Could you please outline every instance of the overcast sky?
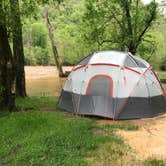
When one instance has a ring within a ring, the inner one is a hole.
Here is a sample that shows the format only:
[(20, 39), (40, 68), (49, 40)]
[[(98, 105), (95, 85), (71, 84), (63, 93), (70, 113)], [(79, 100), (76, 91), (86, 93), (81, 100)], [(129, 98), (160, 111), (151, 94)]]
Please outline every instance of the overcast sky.
[[(146, 4), (152, 1), (153, 0), (141, 0)], [(162, 0), (156, 0), (156, 2), (160, 3)], [(165, 0), (165, 1), (166, 1), (166, 0)]]

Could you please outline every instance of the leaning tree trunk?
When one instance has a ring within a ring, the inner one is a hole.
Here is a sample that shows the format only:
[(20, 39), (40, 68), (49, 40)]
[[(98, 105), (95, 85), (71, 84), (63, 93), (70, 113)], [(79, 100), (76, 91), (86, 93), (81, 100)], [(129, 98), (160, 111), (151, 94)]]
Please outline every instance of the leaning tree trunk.
[(45, 14), (45, 18), (48, 31), (50, 40), (51, 42), (53, 52), (55, 61), (56, 63), (57, 69), (59, 73), (60, 78), (61, 77), (64, 76), (63, 69), (62, 70), (62, 65), (58, 52), (55, 42), (54, 37), (52, 30), (50, 21), (49, 20), (48, 14), (48, 10), (46, 6), (45, 5), (45, 10), (44, 8)]
[(13, 46), (13, 50), (14, 58), (16, 73), (16, 95), (22, 97), (26, 97), (25, 75), (24, 66), (25, 65), (24, 60), (23, 40), (22, 35), (22, 25), (20, 17), (19, 2), (19, 0), (10, 0), (11, 8), (12, 18), (12, 22)]
[(3, 13), (2, 0), (0, 0), (0, 12), (1, 10), (0, 19), (0, 108), (3, 109), (9, 109), (11, 112), (15, 107), (15, 97), (12, 93), (12, 87), (14, 80), (14, 70), (13, 65), (12, 54), (8, 39), (6, 24), (5, 19), (5, 14)]

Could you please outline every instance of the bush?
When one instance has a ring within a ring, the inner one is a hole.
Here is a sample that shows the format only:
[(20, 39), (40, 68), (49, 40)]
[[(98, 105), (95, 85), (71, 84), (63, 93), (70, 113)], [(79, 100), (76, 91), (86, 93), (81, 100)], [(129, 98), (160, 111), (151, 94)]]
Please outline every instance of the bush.
[(166, 71), (166, 58), (161, 62), (160, 66), (160, 70), (165, 71)]

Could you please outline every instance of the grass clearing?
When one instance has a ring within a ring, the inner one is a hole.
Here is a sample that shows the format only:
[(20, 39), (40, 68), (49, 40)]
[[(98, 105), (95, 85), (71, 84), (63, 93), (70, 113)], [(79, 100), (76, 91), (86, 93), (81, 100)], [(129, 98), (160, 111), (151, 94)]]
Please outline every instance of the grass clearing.
[[(86, 118), (75, 116), (73, 118), (69, 118), (68, 113), (61, 112), (56, 109), (56, 103), (54, 98), (44, 97), (36, 98), (16, 99), (17, 106), (20, 111), (11, 113), (0, 110), (0, 166), (8, 165), (23, 166), (35, 165), (46, 166), (54, 165), (55, 166), (68, 166), (107, 165), (135, 165), (136, 163), (140, 165), (145, 163), (136, 158), (129, 146), (125, 144), (123, 138), (116, 134), (116, 130), (138, 130), (137, 126), (133, 125), (131, 121), (116, 121), (109, 125), (104, 125), (98, 124), (98, 121), (94, 118)], [(149, 163), (152, 165), (156, 161), (148, 160), (145, 164)]]

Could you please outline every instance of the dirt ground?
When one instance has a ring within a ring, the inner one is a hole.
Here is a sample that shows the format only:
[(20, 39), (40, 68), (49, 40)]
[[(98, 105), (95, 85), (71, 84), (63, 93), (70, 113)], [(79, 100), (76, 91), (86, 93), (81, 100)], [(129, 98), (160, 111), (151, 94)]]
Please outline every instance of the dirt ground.
[[(126, 131), (122, 130), (118, 131), (118, 135), (119, 134), (124, 138), (126, 143), (130, 145), (130, 146), (133, 150), (138, 158), (141, 159), (147, 159), (148, 157), (152, 157), (166, 159), (166, 114), (153, 118), (143, 119), (130, 120), (132, 123), (140, 127), (139, 128), (139, 129), (135, 131)], [(119, 121), (104, 120), (100, 120), (100, 123), (105, 124), (107, 124), (118, 123)]]
[[(166, 158), (166, 114), (155, 118), (147, 119), (132, 120), (132, 122), (140, 127), (141, 128), (137, 131), (120, 131), (119, 134), (121, 134), (124, 138), (126, 142), (127, 143), (132, 147), (138, 157), (144, 159), (151, 156)], [(55, 67), (44, 67), (40, 66), (30, 67), (27, 66), (25, 69), (26, 73), (26, 81), (28, 94), (30, 94), (34, 95), (39, 94), (41, 95), (41, 92), (53, 95), (57, 95), (55, 93), (56, 91), (59, 95), (61, 89), (63, 85), (64, 79), (59, 79), (57, 76), (57, 72)], [(111, 123), (115, 123), (111, 120), (103, 120), (102, 124), (103, 123), (109, 124)], [(66, 71), (70, 71), (72, 67), (65, 67), (64, 70)]]
[(140, 127), (141, 128), (137, 131), (121, 131), (120, 134), (124, 137), (126, 141), (133, 149), (136, 152), (137, 156), (144, 159), (152, 156), (166, 159), (166, 114), (155, 118), (145, 119), (133, 120), (134, 123)]

